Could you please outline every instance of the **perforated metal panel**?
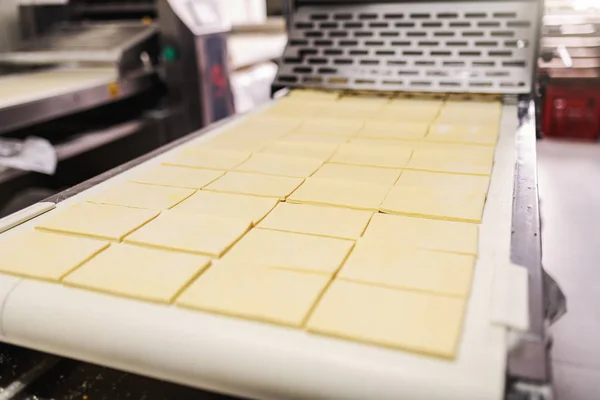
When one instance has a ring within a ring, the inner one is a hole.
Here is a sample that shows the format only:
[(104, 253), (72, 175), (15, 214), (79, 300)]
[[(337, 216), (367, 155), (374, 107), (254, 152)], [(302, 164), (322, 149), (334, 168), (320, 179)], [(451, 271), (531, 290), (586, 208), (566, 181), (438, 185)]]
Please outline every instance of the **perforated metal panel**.
[(405, 91), (512, 93), (524, 93), (531, 90), (536, 56), (539, 21), (539, 1), (484, 1), (472, 2), (456, 1), (452, 2), (314, 6), (300, 7), (292, 17), (289, 40), (276, 83), (289, 86), (314, 86), (339, 89)]

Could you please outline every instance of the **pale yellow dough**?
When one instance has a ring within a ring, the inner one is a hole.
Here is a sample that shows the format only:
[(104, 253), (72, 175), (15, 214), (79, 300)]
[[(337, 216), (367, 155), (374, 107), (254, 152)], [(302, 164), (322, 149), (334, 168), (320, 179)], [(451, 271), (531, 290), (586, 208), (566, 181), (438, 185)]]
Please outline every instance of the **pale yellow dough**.
[(281, 116), (266, 116), (256, 115), (258, 116), (253, 116), (247, 119), (243, 123), (236, 125), (228, 130), (227, 132), (235, 130), (241, 132), (245, 131), (247, 132), (251, 131), (260, 134), (266, 132), (275, 132), (282, 133), (296, 128), (300, 126), (303, 120), (302, 118), (298, 118)]
[(90, 239), (36, 231), (28, 231), (14, 235), (4, 236), (0, 242), (0, 272), (31, 278), (46, 280), (57, 281), (74, 269), (100, 252), (107, 247), (109, 243)]
[(353, 245), (353, 241), (302, 234), (254, 228), (243, 237), (222, 259), (228, 262), (242, 262), (247, 264), (321, 273), (331, 275), (339, 269)]
[(397, 146), (392, 147), (374, 146), (369, 147), (355, 144), (346, 144), (341, 146), (329, 161), (333, 163), (356, 165), (390, 168), (404, 168), (411, 158), (412, 150), (408, 148)]
[(359, 137), (387, 139), (399, 139), (420, 140), (425, 137), (429, 127), (428, 123), (403, 122), (375, 120), (367, 120), (363, 128), (358, 134)]
[(293, 89), (287, 96), (293, 99), (304, 99), (311, 100), (315, 99), (322, 100), (334, 101), (338, 99), (340, 95), (338, 92), (334, 92), (318, 90), (304, 89)]
[(288, 199), (289, 202), (346, 207), (361, 210), (377, 211), (385, 198), (389, 190), (389, 186), (373, 184), (355, 181), (347, 181), (331, 179), (312, 178), (308, 178), (305, 183), (292, 194)]
[(170, 303), (186, 285), (206, 268), (210, 263), (210, 258), (203, 256), (145, 248), (123, 244), (112, 244), (109, 248), (80, 267), (65, 277), (63, 282), (69, 285), (83, 288), (141, 300), (163, 303)]
[(133, 182), (142, 183), (153, 185), (176, 187), (195, 189), (200, 189), (212, 182), (224, 174), (223, 171), (210, 170), (162, 165), (160, 165), (136, 175), (129, 180)]
[(299, 143), (284, 141), (278, 141), (271, 144), (264, 148), (261, 152), (267, 154), (274, 154), (278, 155), (298, 157), (316, 159), (324, 162), (331, 157), (339, 146), (337, 143), (313, 143), (309, 142), (303, 143)]
[(351, 136), (357, 134), (359, 130), (363, 127), (364, 121), (360, 119), (346, 118), (338, 118), (317, 117), (313, 118), (309, 118), (304, 121), (299, 129), (306, 131), (325, 133), (338, 134), (346, 136)]
[(290, 132), (300, 124), (298, 123), (287, 124), (283, 123), (275, 124), (261, 123), (256, 121), (252, 122), (251, 121), (235, 126), (213, 138), (211, 141), (234, 140), (255, 140), (272, 141)]
[(359, 146), (367, 148), (371, 147), (375, 147), (394, 148), (399, 147), (411, 150), (414, 150), (423, 144), (421, 142), (413, 140), (391, 139), (377, 139), (361, 137), (355, 137), (348, 139), (348, 143), (355, 146)]
[(283, 200), (301, 185), (304, 180), (303, 178), (274, 176), (253, 173), (237, 172), (229, 172), (216, 181), (207, 186), (205, 190), (220, 192), (242, 194), (259, 196), (277, 198)]
[(490, 176), (494, 162), (484, 153), (442, 150), (434, 148), (420, 148), (415, 151), (412, 157), (406, 166), (407, 169), (411, 169), (434, 172), (457, 173), (479, 175)]
[(349, 165), (340, 164), (326, 163), (313, 174), (314, 178), (334, 179), (348, 181), (355, 181), (381, 185), (391, 186), (396, 182), (402, 171), (397, 169), (393, 169), (373, 167)]
[[(215, 138), (202, 143), (200, 147), (208, 149), (213, 149), (246, 152), (256, 152), (265, 148), (271, 141), (269, 140), (253, 138), (249, 137), (250, 138), (222, 138), (218, 140)], [(187, 168), (195, 168), (194, 166)]]
[(478, 192), (487, 193), (489, 185), (490, 178), (485, 176), (466, 175), (446, 173), (440, 173), (417, 171), (407, 170), (402, 173), (395, 186), (416, 186), (430, 188), (452, 189), (463, 193), (468, 192)]
[(303, 204), (280, 203), (258, 226), (262, 228), (301, 233), (330, 237), (334, 237), (348, 239), (355, 239), (361, 236), (369, 221), (373, 213), (369, 211), (355, 210), (337, 207), (333, 207)]
[(400, 289), (421, 291), (430, 293), (468, 298), (475, 260), (474, 256), (432, 251), (402, 246), (401, 243), (394, 243), (362, 238), (358, 240), (352, 252), (337, 276), (342, 279)]
[(345, 107), (353, 107), (357, 109), (379, 110), (390, 102), (389, 97), (385, 96), (369, 96), (361, 95), (357, 96), (347, 95), (340, 98), (337, 104), (341, 104)]
[(252, 224), (250, 220), (245, 220), (205, 215), (184, 213), (175, 211), (164, 211), (155, 219), (124, 239), (126, 243), (142, 245), (219, 257), (249, 230)]
[(329, 144), (340, 144), (345, 143), (348, 139), (344, 137), (330, 135), (309, 133), (305, 133), (301, 131), (296, 131), (281, 138), (279, 142), (300, 143)]
[(419, 149), (423, 152), (427, 153), (428, 156), (439, 157), (449, 156), (454, 157), (463, 157), (470, 158), (474, 157), (478, 160), (485, 161), (491, 163), (493, 163), (495, 155), (495, 146), (485, 146), (461, 143), (438, 142), (423, 140), (425, 141), (420, 142)]
[(308, 330), (312, 332), (429, 355), (439, 356), (451, 359), (455, 357), (462, 329), (465, 301), (456, 298), (385, 288), (338, 280), (333, 282), (316, 307), (307, 324)]
[(468, 222), (480, 223), (486, 198), (485, 193), (477, 191), (463, 192), (447, 188), (433, 188), (414, 186), (394, 186), (380, 207), (380, 211), (390, 213), (396, 213), (428, 218), (444, 219)]
[(249, 159), (236, 168), (237, 171), (261, 173), (265, 174), (282, 176), (297, 177), (307, 177), (311, 175), (322, 165), (322, 161), (316, 159), (304, 158), (270, 154), (253, 154)]
[(462, 254), (478, 255), (478, 225), (470, 223), (419, 218), (405, 216), (376, 213), (372, 218), (363, 236), (370, 239), (426, 249), (444, 251)]
[(407, 122), (424, 123), (428, 124), (434, 121), (439, 112), (438, 108), (429, 108), (407, 107), (389, 106), (385, 107), (372, 117), (373, 119), (380, 120)]
[(279, 203), (278, 199), (245, 195), (214, 192), (202, 190), (196, 193), (173, 208), (174, 211), (209, 215), (223, 217), (235, 218), (252, 221), (255, 224), (261, 220)]
[(187, 147), (177, 155), (163, 162), (163, 164), (187, 167), (223, 170), (230, 170), (234, 168), (250, 157), (250, 152), (242, 151), (228, 150), (199, 146), (197, 147)]
[(190, 189), (155, 186), (129, 182), (125, 182), (112, 186), (103, 192), (93, 196), (88, 199), (89, 202), (104, 204), (146, 209), (161, 210), (169, 209), (179, 203), (193, 194), (195, 190)]
[(176, 301), (177, 305), (201, 310), (294, 327), (301, 327), (313, 306), (329, 282), (330, 278), (321, 274), (304, 273), (272, 268), (259, 268), (243, 265), (231, 266), (218, 263), (212, 267), (187, 288)]
[(436, 124), (430, 128), (429, 132), (425, 140), (444, 142), (465, 143), (469, 144), (492, 145), (496, 144), (498, 137), (498, 126), (483, 126), (475, 125), (471, 126), (465, 125), (458, 125)]
[(263, 114), (257, 114), (259, 115), (249, 117), (248, 121), (256, 122), (262, 124), (272, 127), (276, 126), (277, 127), (282, 126), (286, 127), (295, 128), (299, 127), (303, 123), (303, 118), (283, 115)]
[(126, 207), (91, 203), (83, 202), (62, 210), (57, 210), (42, 218), (35, 228), (39, 229), (77, 235), (88, 236), (101, 239), (116, 241), (120, 241), (127, 235), (157, 216), (160, 212), (156, 210), (137, 209)]

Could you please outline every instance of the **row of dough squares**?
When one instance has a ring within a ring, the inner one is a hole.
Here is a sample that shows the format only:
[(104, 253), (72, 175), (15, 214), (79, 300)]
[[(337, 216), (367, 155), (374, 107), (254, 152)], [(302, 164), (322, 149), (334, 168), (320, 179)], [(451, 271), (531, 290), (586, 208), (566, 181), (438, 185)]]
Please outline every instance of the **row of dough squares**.
[[(139, 184), (178, 186), (209, 191), (271, 197), (292, 202), (338, 206), (369, 210), (472, 222), (481, 222), (490, 176), (432, 172), (402, 169), (412, 152), (406, 149), (367, 148), (358, 145), (354, 148), (340, 148), (329, 160), (306, 157), (199, 148), (185, 153), (185, 161), (180, 158), (181, 154), (159, 166), (132, 179), (140, 184), (130, 183), (91, 200), (105, 203), (150, 208), (165, 208), (163, 204), (149, 204), (156, 196), (130, 196), (128, 192), (144, 190)], [(431, 162), (445, 163), (451, 158), (434, 158)], [(492, 159), (483, 163), (491, 169)], [(203, 168), (214, 168), (220, 170), (209, 170)]]
[(386, 97), (370, 97), (356, 96), (338, 97), (332, 93), (323, 98), (320, 94), (300, 95), (296, 92), (291, 92), (297, 96), (290, 96), (281, 100), (263, 113), (261, 117), (275, 119), (285, 117), (290, 121), (295, 120), (296, 130), (300, 132), (321, 133), (343, 136), (355, 136), (378, 139), (397, 139), (420, 140), (435, 142), (448, 142), (492, 145), (496, 143), (501, 112), (500, 103), (492, 102), (424, 100), (418, 99), (393, 99)]
[[(0, 271), (22, 276), (59, 282), (76, 287), (149, 301), (167, 303), (194, 309), (307, 329), (313, 332), (445, 357), (454, 357), (461, 330), (463, 312), (469, 292), (477, 245), (477, 226), (472, 224), (402, 217), (341, 208), (282, 203), (269, 199), (242, 195), (216, 194), (223, 199), (230, 198), (230, 208), (249, 202), (254, 217), (268, 213), (253, 229), (249, 219), (167, 211), (158, 211), (89, 203), (82, 203), (44, 218), (34, 231), (23, 232), (0, 242)], [(121, 243), (94, 239), (108, 236), (125, 237)]]

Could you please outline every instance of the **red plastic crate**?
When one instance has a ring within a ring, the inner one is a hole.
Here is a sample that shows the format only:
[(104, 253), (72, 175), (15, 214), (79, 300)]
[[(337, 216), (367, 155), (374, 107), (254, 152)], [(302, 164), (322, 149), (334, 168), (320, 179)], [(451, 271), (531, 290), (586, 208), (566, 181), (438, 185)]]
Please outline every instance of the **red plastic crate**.
[(547, 87), (545, 99), (543, 121), (543, 132), (548, 137), (566, 138), (582, 140), (598, 140), (600, 132), (600, 84), (592, 84), (587, 86), (575, 85), (564, 86), (551, 84)]

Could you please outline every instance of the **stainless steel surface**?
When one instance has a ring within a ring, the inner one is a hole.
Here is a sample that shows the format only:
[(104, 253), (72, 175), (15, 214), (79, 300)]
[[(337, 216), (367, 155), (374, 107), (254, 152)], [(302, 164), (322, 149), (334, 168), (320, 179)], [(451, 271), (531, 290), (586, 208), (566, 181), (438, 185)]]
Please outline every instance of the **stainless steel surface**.
[(74, 113), (131, 96), (150, 89), (156, 85), (157, 75), (153, 72), (142, 72), (138, 74), (133, 74), (125, 79), (106, 84), (104, 83), (49, 97), (26, 102), (6, 107), (0, 108), (0, 134), (66, 115)]
[(127, 51), (131, 48), (150, 39), (157, 34), (157, 28), (139, 23), (95, 23), (93, 24), (60, 24), (47, 34), (24, 43), (13, 52), (0, 53), (0, 63), (23, 64), (51, 64), (75, 62), (99, 62), (119, 64)]
[(530, 329), (524, 340), (511, 350), (508, 356), (508, 374), (513, 380), (544, 385), (551, 380), (546, 327), (546, 301), (544, 273), (542, 267), (541, 233), (537, 179), (536, 138), (535, 120), (532, 114), (532, 108), (526, 102), (522, 108), (523, 112), (516, 140), (517, 158), (515, 167), (513, 205), (511, 249), (511, 261), (515, 264), (525, 267), (529, 275), (529, 307)]
[(167, 144), (157, 149), (137, 158), (112, 169), (108, 171), (59, 193), (44, 200), (45, 201), (57, 203), (65, 200), (113, 177), (161, 154), (185, 143), (193, 139), (201, 136), (222, 125), (240, 117), (234, 116), (214, 123), (203, 129), (191, 133)]
[(202, 22), (200, 11), (206, 3), (214, 5), (214, 0), (166, 0), (158, 2), (159, 24), (162, 48), (170, 51), (175, 57), (164, 60), (163, 67), (165, 83), (168, 89), (168, 106), (183, 109), (182, 121), (183, 133), (188, 133), (234, 113), (234, 106), (229, 77), (230, 70), (227, 49), (227, 34), (228, 24), (209, 18), (205, 26)]
[(540, 26), (539, 15), (540, 1), (490, 1), (469, 2), (461, 1), (445, 2), (411, 2), (396, 4), (373, 4), (299, 7), (293, 15), (288, 44), (276, 83), (281, 85), (298, 86), (314, 86), (341, 89), (404, 91), (480, 92), (495, 93), (527, 93), (531, 90), (536, 62), (537, 35)]

